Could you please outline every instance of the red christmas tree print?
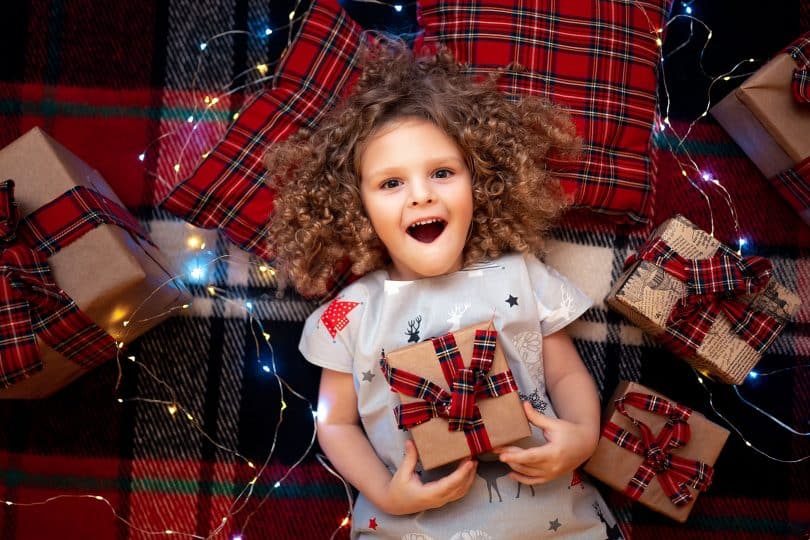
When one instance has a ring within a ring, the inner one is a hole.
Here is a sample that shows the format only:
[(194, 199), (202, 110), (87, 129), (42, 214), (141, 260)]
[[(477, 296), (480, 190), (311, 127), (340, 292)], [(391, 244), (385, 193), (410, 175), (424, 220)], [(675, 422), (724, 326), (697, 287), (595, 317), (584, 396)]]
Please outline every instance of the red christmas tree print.
[(335, 299), (328, 306), (320, 318), (321, 322), (330, 334), (333, 339), (338, 332), (345, 328), (348, 322), (347, 314), (359, 304), (358, 302), (346, 301)]

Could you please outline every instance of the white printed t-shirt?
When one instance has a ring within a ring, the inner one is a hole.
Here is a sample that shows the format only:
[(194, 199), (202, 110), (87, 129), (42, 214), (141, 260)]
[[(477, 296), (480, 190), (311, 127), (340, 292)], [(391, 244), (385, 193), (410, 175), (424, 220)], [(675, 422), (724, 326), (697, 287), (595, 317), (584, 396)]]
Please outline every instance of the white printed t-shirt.
[[(383, 349), (389, 351), (492, 319), (500, 342), (523, 399), (529, 400), (537, 411), (557, 417), (546, 393), (542, 357), (542, 338), (564, 328), (590, 307), (592, 301), (569, 281), (531, 255), (511, 254), (446, 275), (410, 281), (390, 281), (385, 270), (370, 273), (344, 289), (337, 298), (317, 309), (306, 321), (299, 349), (308, 361), (324, 368), (353, 374), (361, 423), (376, 453), (393, 474), (402, 461), (408, 432), (398, 429), (393, 411), (400, 401), (386, 381), (378, 364)], [(619, 529), (596, 490), (575, 471), (539, 486), (522, 485), (507, 477), (509, 467), (497, 461), (480, 461), (471, 491), (463, 498), (436, 509), (405, 516), (391, 516), (380, 511), (361, 494), (356, 503), (352, 523), (352, 538), (388, 538), (414, 540), (509, 539), (606, 539)], [(420, 473), (424, 482), (446, 475), (454, 469), (452, 465)], [(532, 442), (537, 445), (546, 443), (540, 430), (532, 426)]]

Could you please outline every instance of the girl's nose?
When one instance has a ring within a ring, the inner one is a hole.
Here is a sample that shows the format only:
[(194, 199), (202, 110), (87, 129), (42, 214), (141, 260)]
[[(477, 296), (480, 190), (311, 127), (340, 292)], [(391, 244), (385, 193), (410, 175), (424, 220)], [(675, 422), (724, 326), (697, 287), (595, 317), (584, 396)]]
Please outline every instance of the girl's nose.
[(421, 204), (428, 204), (433, 202), (434, 198), (429, 183), (422, 181), (416, 181), (411, 184), (412, 187), (411, 192), (411, 206), (417, 206)]

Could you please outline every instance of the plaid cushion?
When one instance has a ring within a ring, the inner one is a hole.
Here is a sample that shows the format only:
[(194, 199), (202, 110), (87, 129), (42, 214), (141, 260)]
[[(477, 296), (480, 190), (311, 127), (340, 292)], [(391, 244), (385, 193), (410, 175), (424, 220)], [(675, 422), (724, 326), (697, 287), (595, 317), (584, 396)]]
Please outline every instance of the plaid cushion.
[(230, 128), (225, 136), (199, 165), (192, 175), (177, 185), (161, 204), (165, 209), (199, 227), (221, 229), (224, 235), (242, 248), (264, 259), (271, 258), (266, 243), (269, 212), (273, 205), (273, 193), (264, 183), (265, 169), (261, 159), (267, 145), (284, 140), (303, 126), (313, 126), (349, 88), (359, 72), (356, 67), (357, 51), (361, 41), (361, 28), (348, 17), (335, 0), (320, 0), (313, 5), (303, 22), (295, 40), (277, 71), (272, 88), (253, 99)]
[(655, 114), (658, 49), (656, 42), (671, 0), (597, 0), (585, 2), (566, 2), (555, 0), (536, 0), (519, 4), (505, 0), (419, 0), (417, 15), (424, 32), (416, 46), (444, 44), (476, 74), (484, 74), (511, 64), (519, 64), (523, 69), (502, 74), (497, 81), (501, 91), (516, 95), (526, 94), (547, 97), (569, 109), (583, 139), (583, 156), (575, 163), (555, 163), (566, 191), (573, 196), (573, 206), (615, 216), (617, 221), (647, 222), (650, 217), (653, 188), (650, 162), (651, 130)]

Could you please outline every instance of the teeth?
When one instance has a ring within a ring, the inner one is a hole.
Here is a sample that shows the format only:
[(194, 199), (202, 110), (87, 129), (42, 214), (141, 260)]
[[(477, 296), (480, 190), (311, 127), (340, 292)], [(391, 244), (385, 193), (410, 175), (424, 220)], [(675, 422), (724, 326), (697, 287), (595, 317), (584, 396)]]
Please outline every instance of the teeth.
[(422, 225), (426, 225), (432, 223), (438, 223), (442, 222), (442, 220), (435, 218), (430, 218), (432, 219), (427, 219), (418, 221), (412, 224), (410, 227), (413, 227)]

